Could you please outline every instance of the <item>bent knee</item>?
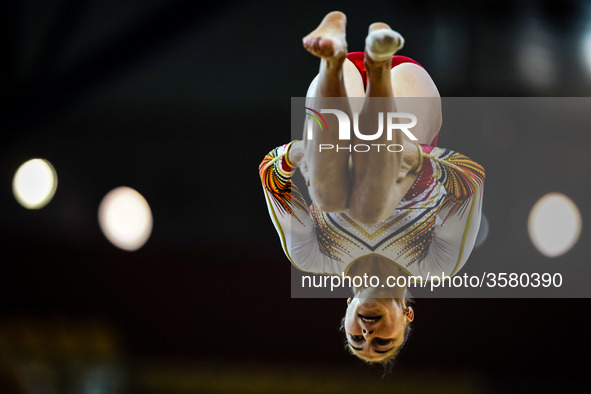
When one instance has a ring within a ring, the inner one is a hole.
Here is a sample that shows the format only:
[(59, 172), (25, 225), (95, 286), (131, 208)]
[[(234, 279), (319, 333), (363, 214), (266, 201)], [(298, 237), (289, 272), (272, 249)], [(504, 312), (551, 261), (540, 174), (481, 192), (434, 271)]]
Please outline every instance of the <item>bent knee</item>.
[(355, 201), (351, 201), (349, 208), (349, 214), (352, 219), (361, 224), (369, 226), (375, 225), (386, 219), (390, 214), (384, 204), (374, 202), (371, 203)]
[(348, 192), (345, 190), (326, 187), (315, 187), (310, 190), (313, 199), (317, 206), (322, 210), (329, 213), (337, 213), (342, 212), (348, 208)]

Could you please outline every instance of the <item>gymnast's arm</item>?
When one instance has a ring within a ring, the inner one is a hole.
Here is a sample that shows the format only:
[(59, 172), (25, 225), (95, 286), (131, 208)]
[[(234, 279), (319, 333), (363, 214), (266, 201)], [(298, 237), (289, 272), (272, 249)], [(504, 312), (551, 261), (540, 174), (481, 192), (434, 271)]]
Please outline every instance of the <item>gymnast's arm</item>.
[(266, 155), (259, 167), (259, 173), (262, 184), (269, 213), (280, 239), (284, 252), (295, 267), (303, 271), (315, 273), (340, 274), (341, 264), (322, 253), (319, 247), (316, 229), (306, 202), (296, 185), (292, 183), (291, 178), (299, 165), (304, 165), (303, 157), (303, 144), (297, 140), (290, 143), (283, 145), (272, 150)]
[[(474, 246), (480, 224), (485, 173), (484, 168), (466, 156), (448, 149), (435, 148), (425, 145), (420, 148), (421, 161), (419, 166), (427, 166), (426, 170), (431, 171), (433, 175), (445, 189), (446, 194), (442, 201), (436, 220), (433, 237), (426, 254), (419, 264), (420, 270), (423, 275), (429, 272), (433, 275), (445, 274), (451, 276), (458, 272), (466, 262)], [(426, 153), (423, 149), (431, 151)]]

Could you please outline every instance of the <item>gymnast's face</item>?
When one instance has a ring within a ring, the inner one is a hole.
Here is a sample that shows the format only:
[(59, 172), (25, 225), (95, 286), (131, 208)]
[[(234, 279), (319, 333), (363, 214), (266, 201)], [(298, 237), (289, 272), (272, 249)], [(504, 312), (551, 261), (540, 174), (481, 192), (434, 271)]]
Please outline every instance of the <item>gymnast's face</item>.
[(387, 359), (394, 354), (404, 341), (404, 332), (406, 325), (414, 319), (414, 312), (411, 307), (404, 308), (399, 299), (385, 298), (355, 298), (347, 300), (349, 304), (345, 316), (344, 327), (348, 344), (352, 352), (358, 357), (366, 361), (375, 362)]

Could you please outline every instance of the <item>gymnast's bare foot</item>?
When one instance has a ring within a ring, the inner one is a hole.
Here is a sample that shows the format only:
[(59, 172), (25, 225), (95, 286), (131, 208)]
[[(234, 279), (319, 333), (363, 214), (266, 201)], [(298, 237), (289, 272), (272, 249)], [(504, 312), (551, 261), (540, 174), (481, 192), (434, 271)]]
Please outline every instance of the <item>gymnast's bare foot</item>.
[(341, 12), (335, 11), (326, 15), (318, 27), (308, 35), (303, 38), (303, 45), (312, 54), (328, 61), (333, 60), (344, 60), (347, 53), (347, 46), (345, 29), (346, 27), (346, 16)]
[(376, 62), (389, 61), (395, 53), (403, 47), (404, 43), (403, 37), (397, 32), (392, 30), (389, 25), (381, 22), (371, 24), (369, 28), (369, 33), (366, 39), (365, 53), (370, 59)]

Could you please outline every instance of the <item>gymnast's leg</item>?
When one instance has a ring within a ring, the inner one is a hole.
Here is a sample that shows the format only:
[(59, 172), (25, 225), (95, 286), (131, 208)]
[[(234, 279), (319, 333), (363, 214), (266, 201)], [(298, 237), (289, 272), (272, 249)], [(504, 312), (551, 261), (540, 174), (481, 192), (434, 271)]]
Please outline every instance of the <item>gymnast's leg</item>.
[[(363, 95), (363, 85), (361, 78), (354, 65), (346, 59), (347, 47), (345, 30), (346, 24), (346, 16), (340, 12), (328, 13), (318, 27), (303, 39), (304, 47), (311, 53), (320, 58), (320, 71), (309, 87), (306, 102), (306, 106), (313, 109), (328, 108), (335, 108), (335, 100), (330, 98), (345, 98), (351, 95)], [(338, 137), (338, 122), (336, 116), (329, 115), (324, 117), (327, 123), (327, 130), (321, 130), (319, 126), (314, 125), (312, 141), (307, 139), (307, 134), (304, 135), (306, 168), (305, 176), (307, 180), (310, 196), (325, 212), (341, 212), (348, 207), (350, 184), (349, 162), (350, 152), (346, 150), (329, 149), (319, 152), (319, 145), (324, 144), (337, 146), (339, 142)], [(351, 107), (347, 100), (339, 100), (339, 109), (350, 115)]]
[[(402, 157), (402, 152), (391, 152), (383, 148), (378, 151), (375, 149), (368, 152), (352, 152), (352, 159), (353, 163), (352, 186), (349, 207), (351, 216), (359, 222), (368, 225), (372, 225), (386, 219), (394, 210), (405, 194), (407, 190), (402, 190), (396, 181), (401, 167)], [(375, 23), (370, 26), (365, 51), (365, 64), (368, 74), (368, 83), (366, 97), (359, 118), (360, 130), (362, 125), (365, 131), (361, 130), (364, 134), (376, 133), (378, 127), (378, 113), (397, 112), (391, 77), (391, 67), (392, 55), (403, 46), (403, 39), (399, 34), (391, 30), (389, 26), (383, 23)], [(392, 140), (387, 139), (385, 120), (382, 125), (384, 130), (379, 138), (370, 142), (374, 144), (381, 144), (385, 146), (393, 144), (403, 145), (402, 133), (393, 133)], [(355, 137), (355, 144), (367, 144), (368, 142)], [(410, 188), (412, 182), (406, 180), (405, 187)]]
[(442, 124), (442, 115), (440, 94), (435, 84), (430, 76), (425, 69), (418, 65), (413, 63), (403, 63), (391, 69), (391, 79), (393, 95), (394, 95), (398, 112), (412, 113), (420, 120), (412, 130), (413, 135), (418, 139), (416, 142), (423, 144), (431, 144), (439, 132)]

